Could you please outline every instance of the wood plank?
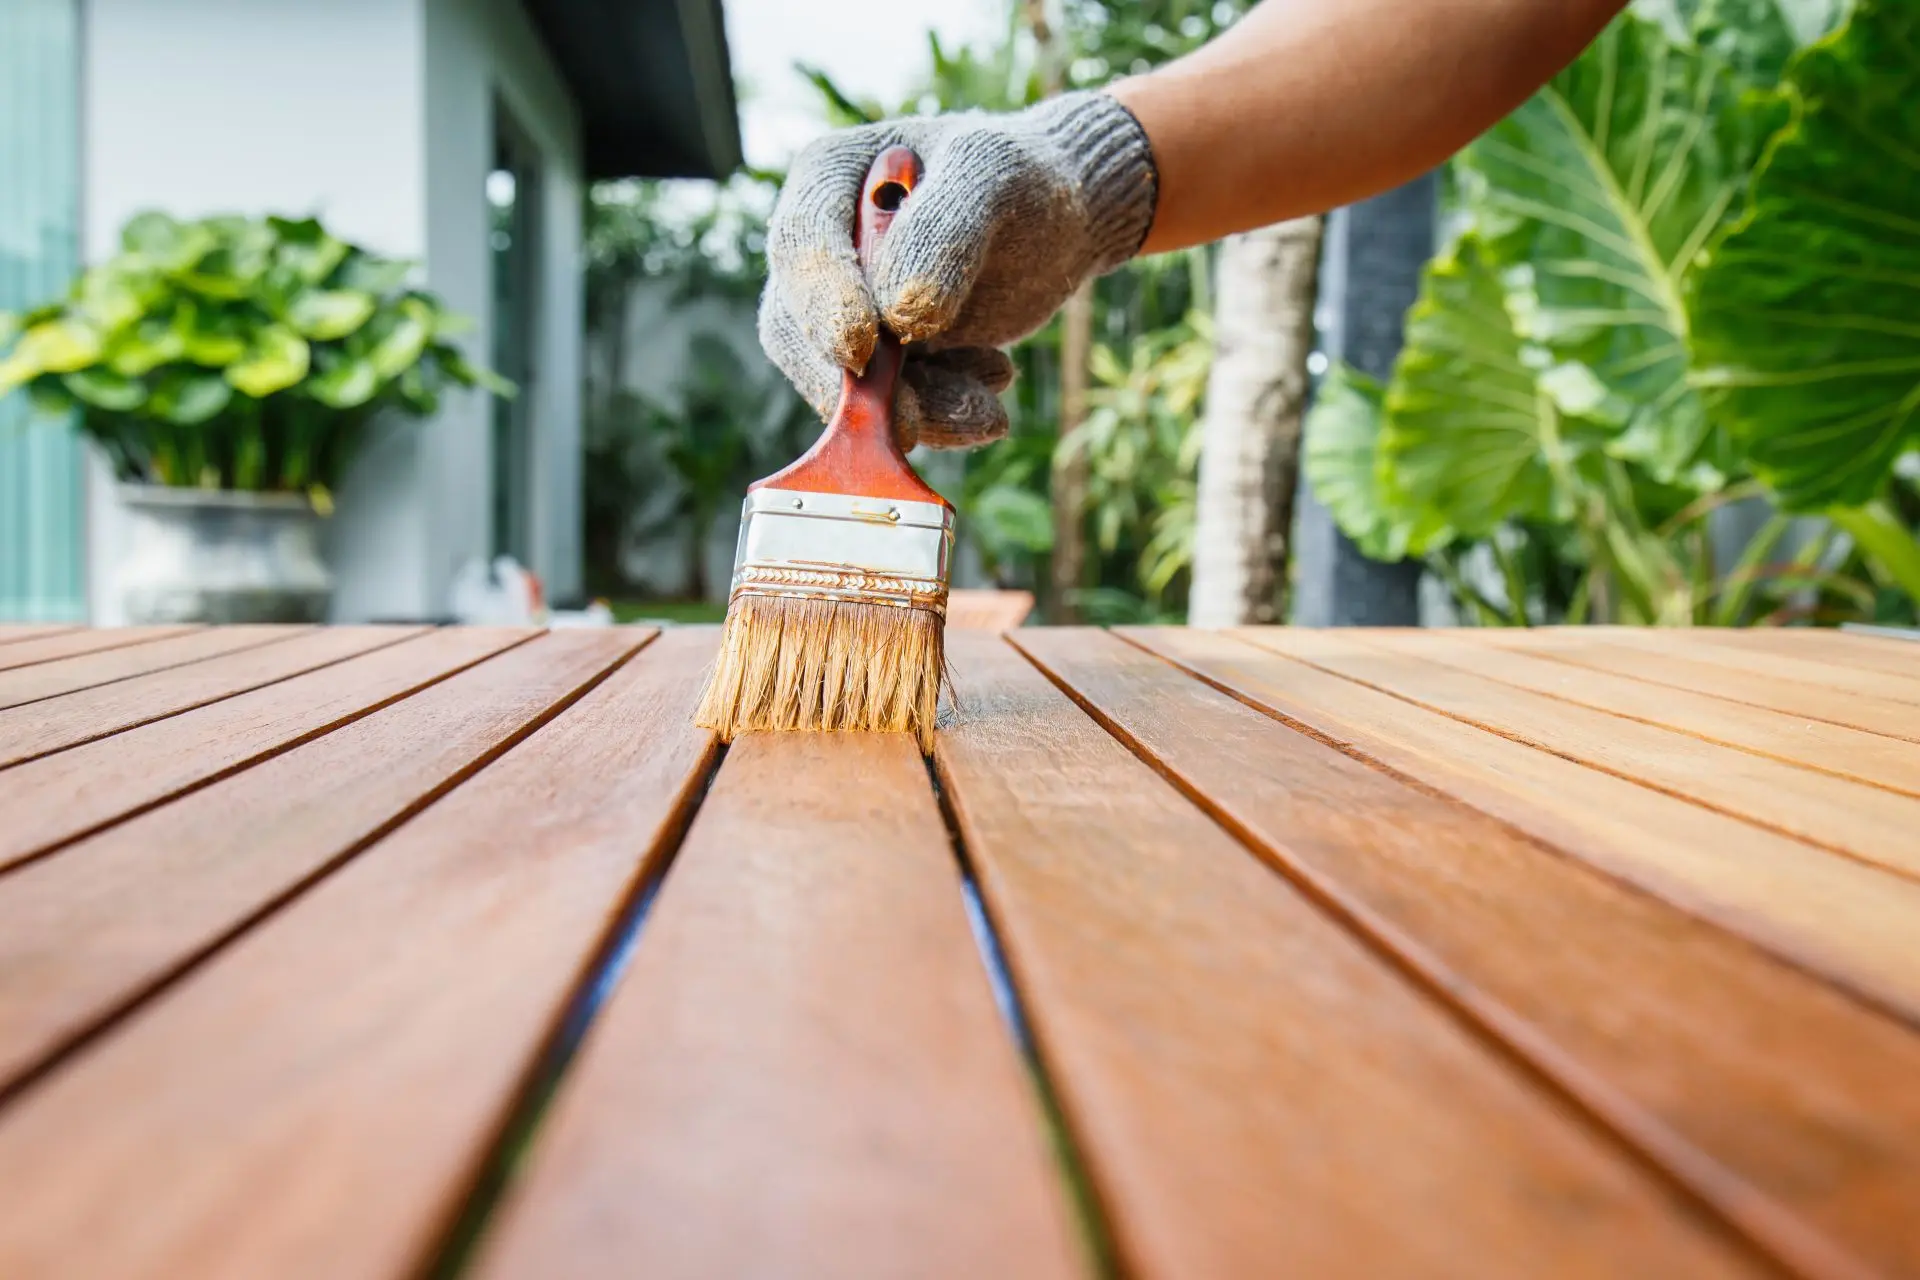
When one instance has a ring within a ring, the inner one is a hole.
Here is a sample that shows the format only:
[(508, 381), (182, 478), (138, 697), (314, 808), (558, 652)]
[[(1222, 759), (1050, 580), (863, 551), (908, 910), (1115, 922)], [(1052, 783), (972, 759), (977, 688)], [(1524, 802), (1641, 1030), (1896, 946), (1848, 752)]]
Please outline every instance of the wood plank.
[(10, 623), (0, 625), (0, 646), (27, 640), (36, 640), (81, 629), (78, 624), (47, 623), (43, 624)]
[(0, 1275), (302, 1280), (417, 1275), (443, 1233), (569, 1002), (708, 772), (711, 738), (689, 725), (714, 633), (664, 635), (551, 723), (216, 956), (0, 1112)]
[(501, 1210), (479, 1277), (702, 1277), (1077, 1276), (1082, 1270), (1038, 1106), (1003, 1025), (965, 917), (960, 873), (922, 761), (907, 736), (749, 735), (733, 747), (651, 911), (632, 962), (540, 1133), (517, 1195)]
[(1889, 674), (1905, 678), (1920, 678), (1920, 646), (1911, 641), (1841, 632), (1829, 629), (1798, 628), (1790, 629), (1768, 628), (1730, 629), (1709, 629), (1702, 633), (1715, 642), (1760, 649), (1807, 660)]
[(1719, 662), (1703, 642), (1687, 648), (1664, 651), (1612, 639), (1614, 629), (1562, 628), (1511, 629), (1487, 628), (1484, 642), (1521, 647), (1548, 658), (1751, 705), (1920, 742), (1920, 716), (1904, 704), (1786, 680), (1762, 678)]
[[(1788, 681), (1882, 701), (1920, 705), (1920, 674), (1906, 675), (1870, 671), (1723, 642), (1726, 633), (1703, 629), (1687, 629), (1688, 640), (1672, 640), (1675, 633), (1655, 628), (1620, 628), (1609, 631), (1609, 642), (1660, 651), (1682, 644), (1702, 658), (1766, 681)], [(1909, 711), (1909, 715), (1920, 719), (1920, 712)]]
[(195, 662), (297, 636), (313, 629), (301, 626), (262, 625), (207, 628), (139, 645), (116, 648), (0, 673), (0, 710)]
[(164, 626), (160, 627), (133, 627), (68, 630), (11, 644), (0, 650), (0, 671), (130, 645), (136, 645), (198, 629), (190, 626)]
[(1920, 1035), (1726, 933), (1549, 851), (1478, 812), (1409, 785), (1243, 705), (1157, 657), (1110, 636), (1044, 629), (1016, 642), (1122, 736), (1289, 875), (1670, 1170), (1799, 1274), (1920, 1274), (1920, 1242), (1910, 1210), (1920, 1199)]
[(1032, 611), (1034, 598), (1031, 592), (1010, 590), (972, 590), (956, 589), (950, 592), (947, 609), (947, 627), (955, 629), (1002, 631), (1020, 627)]
[(1914, 795), (1920, 795), (1920, 744), (1648, 683), (1550, 660), (1524, 651), (1475, 643), (1472, 635), (1453, 631), (1397, 631), (1388, 633), (1348, 632), (1355, 642), (1392, 652), (1406, 653), (1507, 684), (1655, 726), (1670, 728), (1788, 763)]
[(1122, 634), (1174, 660), (1234, 693), (1341, 747), (1453, 796), (1590, 865), (1733, 932), (1920, 1025), (1920, 956), (1912, 942), (1920, 932), (1920, 884), (1478, 729), (1223, 634), (1159, 629), (1124, 629)]
[(56, 701), (33, 703), (0, 712), (0, 769), (64, 750), (284, 680), (423, 633), (423, 628), (379, 627), (315, 628), (276, 644), (231, 654), (215, 661), (151, 673), (142, 677), (68, 694)]
[(0, 878), (0, 1090), (156, 987), (477, 769), (649, 637), (651, 631), (595, 630), (557, 632), (512, 649), (344, 727)]
[(425, 633), (387, 645), (392, 629), (369, 629), (359, 638), (384, 646), (290, 679), (13, 767), (3, 773), (6, 808), (0, 812), (0, 869), (90, 833), (117, 820), (338, 726), (537, 634), (529, 629), (459, 628)]
[(1527, 691), (1408, 655), (1385, 652), (1343, 630), (1273, 628), (1250, 631), (1247, 637), (1262, 646), (1481, 727), (1902, 874), (1920, 877), (1920, 800), (1810, 770)]
[(1717, 1275), (1746, 1272), (1748, 1253), (1580, 1115), (1325, 915), (1091, 720), (1008, 644), (988, 637), (949, 634), (949, 653), (968, 715), (940, 737), (935, 758), (1040, 1048), (1112, 1225), (1123, 1274), (1144, 1277)]

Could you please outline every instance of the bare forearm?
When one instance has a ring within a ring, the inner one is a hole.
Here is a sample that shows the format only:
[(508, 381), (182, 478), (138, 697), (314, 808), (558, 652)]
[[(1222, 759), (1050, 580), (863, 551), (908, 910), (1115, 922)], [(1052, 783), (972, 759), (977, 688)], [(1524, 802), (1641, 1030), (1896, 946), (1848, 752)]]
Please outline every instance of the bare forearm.
[(1151, 74), (1120, 82), (1110, 91), (1137, 116), (1151, 141), (1160, 179), (1159, 205), (1142, 253), (1171, 250), (1358, 200), (1392, 187), (1433, 167), (1517, 106), (1574, 58), (1624, 6), (1626, 0), (1264, 0), (1238, 26), (1197, 52)]

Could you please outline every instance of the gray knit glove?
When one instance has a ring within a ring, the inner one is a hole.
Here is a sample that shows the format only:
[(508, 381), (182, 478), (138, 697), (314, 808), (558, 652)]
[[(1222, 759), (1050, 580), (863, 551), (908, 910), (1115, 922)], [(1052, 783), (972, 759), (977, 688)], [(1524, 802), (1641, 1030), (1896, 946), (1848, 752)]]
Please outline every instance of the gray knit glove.
[[(797, 158), (771, 218), (768, 242), (770, 277), (760, 308), (759, 333), (766, 352), (825, 420), (839, 401), (842, 369), (864, 369), (882, 321), (909, 345), (897, 405), (898, 432), (904, 447), (967, 448), (1004, 436), (1009, 422), (998, 396), (1014, 377), (1012, 362), (998, 349), (1040, 328), (1085, 279), (1115, 268), (1138, 251), (1153, 218), (1157, 184), (1147, 137), (1130, 112), (1105, 94), (1076, 92), (1012, 115), (966, 114), (895, 120), (838, 132), (809, 145)], [(896, 143), (911, 146), (922, 159), (925, 175), (886, 235), (867, 280), (858, 266), (850, 232), (867, 169), (879, 152)]]

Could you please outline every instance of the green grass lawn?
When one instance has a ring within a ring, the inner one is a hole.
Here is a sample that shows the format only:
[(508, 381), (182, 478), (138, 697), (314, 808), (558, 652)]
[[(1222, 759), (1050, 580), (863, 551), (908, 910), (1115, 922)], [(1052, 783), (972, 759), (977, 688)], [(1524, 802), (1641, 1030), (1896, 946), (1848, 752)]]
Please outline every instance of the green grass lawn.
[(718, 623), (725, 618), (726, 604), (700, 601), (617, 600), (608, 601), (616, 621), (622, 624), (646, 622), (669, 622), (682, 625)]

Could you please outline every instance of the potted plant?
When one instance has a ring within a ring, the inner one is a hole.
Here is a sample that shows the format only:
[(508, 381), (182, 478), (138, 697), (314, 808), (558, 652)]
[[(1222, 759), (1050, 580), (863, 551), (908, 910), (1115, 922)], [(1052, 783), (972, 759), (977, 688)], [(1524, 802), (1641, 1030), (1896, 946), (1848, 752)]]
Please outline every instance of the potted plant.
[(110, 460), (135, 526), (118, 582), (131, 621), (310, 621), (324, 617), (332, 579), (319, 553), (319, 531), (335, 489), (373, 419), (382, 414), (427, 418), (450, 387), (473, 387), (510, 396), (512, 385), (468, 361), (448, 339), (462, 324), (429, 293), (409, 286), (410, 264), (378, 256), (333, 237), (314, 219), (219, 217), (187, 222), (149, 211), (126, 224), (120, 254), (81, 273), (64, 298), (18, 316), (0, 315), (0, 395), (22, 386), (44, 411), (70, 414)]

